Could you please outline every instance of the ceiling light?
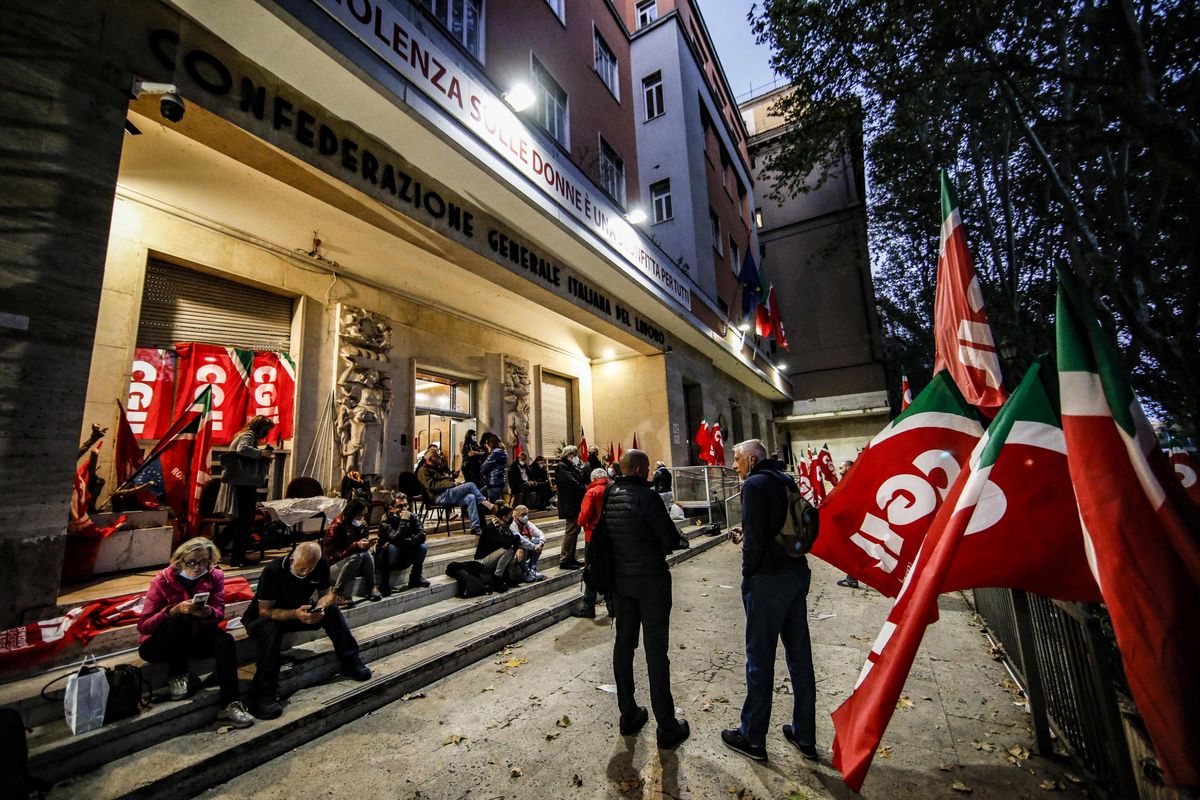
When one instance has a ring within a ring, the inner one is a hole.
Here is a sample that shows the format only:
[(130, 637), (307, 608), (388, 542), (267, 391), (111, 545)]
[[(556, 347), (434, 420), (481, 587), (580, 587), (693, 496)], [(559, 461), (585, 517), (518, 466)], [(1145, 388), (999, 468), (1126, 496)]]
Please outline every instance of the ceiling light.
[(502, 95), (503, 98), (511, 108), (518, 112), (524, 111), (532, 106), (536, 103), (536, 96), (530, 87), (524, 83), (518, 83), (512, 86), (510, 90)]
[(751, 326), (748, 322), (743, 322), (738, 325), (738, 330), (744, 333), (749, 331)]
[(626, 215), (626, 220), (632, 224), (640, 224), (646, 221), (647, 216), (644, 210), (640, 208), (633, 208)]
[(782, 372), (786, 371), (787, 367), (787, 363), (779, 363), (775, 365), (776, 370), (782, 373)]
[(603, 359), (608, 360), (615, 358), (616, 354), (613, 349), (609, 348), (604, 350), (601, 355)]

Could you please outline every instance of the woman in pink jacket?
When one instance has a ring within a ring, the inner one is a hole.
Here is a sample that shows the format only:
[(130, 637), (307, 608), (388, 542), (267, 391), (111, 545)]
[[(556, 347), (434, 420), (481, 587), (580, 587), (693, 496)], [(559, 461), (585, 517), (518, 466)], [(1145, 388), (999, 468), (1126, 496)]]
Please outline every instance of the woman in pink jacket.
[(255, 721), (239, 699), (236, 649), (233, 637), (218, 626), (225, 616), (224, 573), (215, 567), (219, 563), (220, 552), (210, 539), (199, 537), (184, 542), (172, 555), (169, 565), (154, 577), (146, 594), (138, 624), (140, 639), (139, 655), (147, 662), (167, 662), (171, 700), (181, 700), (187, 697), (189, 680), (188, 659), (213, 657), (221, 695), (219, 718), (238, 728), (249, 727)]

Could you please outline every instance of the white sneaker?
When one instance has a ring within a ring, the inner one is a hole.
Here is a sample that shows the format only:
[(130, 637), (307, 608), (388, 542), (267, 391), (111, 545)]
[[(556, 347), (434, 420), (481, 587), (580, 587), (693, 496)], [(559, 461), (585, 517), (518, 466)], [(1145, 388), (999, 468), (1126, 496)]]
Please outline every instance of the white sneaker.
[(241, 701), (234, 701), (221, 710), (218, 715), (218, 719), (228, 721), (235, 728), (247, 728), (253, 725), (255, 721), (254, 718), (248, 711)]
[(188, 694), (188, 688), (189, 680), (187, 675), (174, 676), (169, 679), (169, 686), (170, 698), (172, 701), (185, 699)]

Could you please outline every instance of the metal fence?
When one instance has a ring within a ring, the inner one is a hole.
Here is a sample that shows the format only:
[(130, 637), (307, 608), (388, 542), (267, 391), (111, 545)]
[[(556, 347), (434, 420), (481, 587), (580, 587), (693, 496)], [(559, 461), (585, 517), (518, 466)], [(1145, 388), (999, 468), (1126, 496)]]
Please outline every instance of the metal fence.
[(1037, 752), (1048, 756), (1054, 751), (1052, 731), (1098, 792), (1108, 798), (1137, 798), (1151, 795), (1135, 775), (1118, 693), (1120, 664), (1117, 652), (1103, 629), (1104, 616), (1099, 606), (1060, 602), (1010, 589), (974, 589), (975, 606), (996, 640), (1002, 645), (1010, 666), (1026, 692), (1033, 721)]
[(674, 501), (680, 505), (689, 519), (699, 518), (709, 524), (718, 524), (724, 527), (740, 523), (740, 504), (736, 507), (737, 522), (730, 521), (728, 502), (740, 493), (739, 482), (736, 471), (728, 467), (714, 466), (670, 467)]

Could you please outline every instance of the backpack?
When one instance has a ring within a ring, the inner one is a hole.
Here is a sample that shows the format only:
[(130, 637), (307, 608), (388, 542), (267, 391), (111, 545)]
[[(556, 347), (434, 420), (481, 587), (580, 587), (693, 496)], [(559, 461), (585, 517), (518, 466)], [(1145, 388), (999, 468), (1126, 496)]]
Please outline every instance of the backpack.
[(601, 514), (594, 528), (586, 550), (586, 561), (583, 571), (583, 581), (589, 588), (598, 593), (607, 595), (612, 591), (615, 575), (615, 558), (605, 516), (608, 495), (614, 484), (610, 482), (605, 489), (601, 503)]
[(788, 506), (783, 525), (774, 540), (789, 558), (801, 558), (809, 553), (819, 534), (819, 511), (802, 496), (796, 483), (788, 476), (783, 476), (787, 492)]
[(479, 562), (473, 561), (453, 562), (447, 565), (446, 574), (455, 580), (457, 584), (456, 598), (472, 598), (487, 594), (490, 590), (490, 586), (483, 574), (483, 567)]
[(105, 714), (105, 724), (137, 715), (142, 709), (150, 705), (144, 698), (143, 688), (147, 690), (144, 694), (149, 694), (150, 685), (141, 668), (131, 664), (119, 664), (107, 670), (106, 676), (109, 684), (109, 693)]

